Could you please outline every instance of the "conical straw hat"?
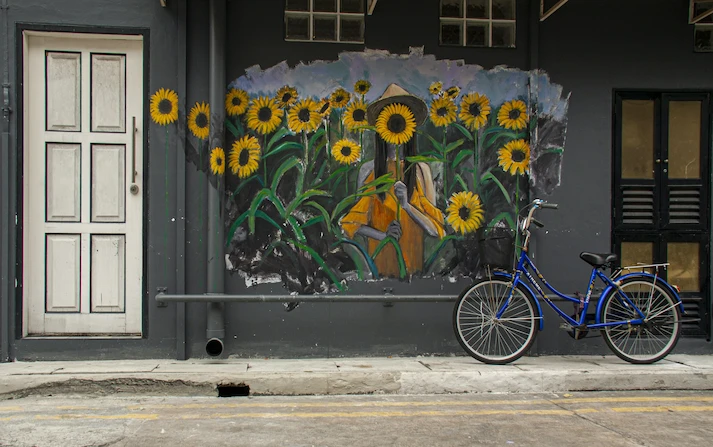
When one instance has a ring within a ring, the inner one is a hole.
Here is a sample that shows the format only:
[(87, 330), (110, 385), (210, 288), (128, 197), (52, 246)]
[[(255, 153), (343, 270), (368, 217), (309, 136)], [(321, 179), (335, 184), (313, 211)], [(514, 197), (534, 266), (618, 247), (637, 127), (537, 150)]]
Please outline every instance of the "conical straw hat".
[(427, 115), (427, 106), (425, 102), (417, 96), (413, 95), (395, 83), (389, 85), (381, 96), (367, 107), (367, 119), (369, 125), (374, 125), (382, 109), (389, 104), (400, 103), (408, 107), (414, 115), (417, 126), (423, 123)]

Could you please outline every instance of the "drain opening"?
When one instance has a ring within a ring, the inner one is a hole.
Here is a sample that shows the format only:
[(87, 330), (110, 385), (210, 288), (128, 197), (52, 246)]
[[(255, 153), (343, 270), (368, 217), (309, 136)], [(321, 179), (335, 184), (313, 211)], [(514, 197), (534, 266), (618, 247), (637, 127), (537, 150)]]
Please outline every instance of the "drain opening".
[(236, 397), (249, 396), (250, 390), (249, 386), (243, 383), (241, 383), (236, 385), (232, 384), (226, 385), (217, 385), (218, 393), (218, 397)]

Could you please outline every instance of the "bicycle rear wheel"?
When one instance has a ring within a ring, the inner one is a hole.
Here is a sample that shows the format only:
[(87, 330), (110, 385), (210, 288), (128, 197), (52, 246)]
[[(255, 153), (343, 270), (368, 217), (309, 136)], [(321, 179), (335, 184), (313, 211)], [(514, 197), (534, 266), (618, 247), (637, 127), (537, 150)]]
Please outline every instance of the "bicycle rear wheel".
[[(513, 289), (509, 281), (498, 279), (489, 279), (477, 283), (462, 293), (456, 303), (453, 318), (453, 325), (456, 336), (460, 344), (467, 353), (479, 361), (490, 364), (506, 364), (519, 358), (529, 349), (535, 338), (537, 331), (537, 321), (540, 316), (533, 298), (519, 285)], [(501, 317), (497, 319), (496, 314), (506, 302), (512, 289), (512, 298)]]
[[(625, 279), (620, 286), (625, 295), (645, 315), (646, 321), (638, 325), (624, 324), (602, 328), (601, 333), (607, 345), (618, 357), (631, 363), (640, 364), (650, 364), (662, 359), (672, 351), (681, 334), (680, 307), (677, 300), (664, 287), (655, 283), (652, 278), (642, 276)], [(624, 298), (620, 290), (613, 289), (604, 299), (600, 317), (602, 323), (640, 319), (639, 314)]]

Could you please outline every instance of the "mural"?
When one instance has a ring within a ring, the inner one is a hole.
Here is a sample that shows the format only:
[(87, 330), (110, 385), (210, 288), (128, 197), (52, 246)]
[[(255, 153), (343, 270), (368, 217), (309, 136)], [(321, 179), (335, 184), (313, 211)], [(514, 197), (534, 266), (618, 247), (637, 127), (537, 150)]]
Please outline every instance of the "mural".
[(457, 61), (439, 60), (417, 49), (402, 56), (382, 51), (344, 52), (333, 62), (317, 61), (290, 68), (285, 62), (264, 70), (256, 66), (231, 83), (226, 98), (226, 148), (207, 148), (210, 111), (205, 103), (196, 104), (187, 120), (192, 136), (186, 155), (215, 184), (225, 188), (224, 205), (226, 267), (244, 277), (248, 285), (280, 281), (287, 289), (301, 294), (346, 291), (350, 281), (437, 276), (475, 276), (484, 263), (498, 264), (487, 258), (489, 235), (506, 234), (505, 264), (511, 261), (517, 241), (517, 216), (532, 194), (550, 193), (559, 183), (567, 119), (568, 96), (541, 71), (524, 72), (499, 66), (491, 70)]

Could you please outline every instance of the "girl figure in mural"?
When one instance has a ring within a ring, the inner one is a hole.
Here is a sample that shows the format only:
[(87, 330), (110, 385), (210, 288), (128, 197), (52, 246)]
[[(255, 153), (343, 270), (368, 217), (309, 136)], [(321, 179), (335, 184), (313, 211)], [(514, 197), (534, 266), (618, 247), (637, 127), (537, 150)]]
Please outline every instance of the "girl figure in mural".
[[(341, 227), (348, 237), (363, 236), (368, 239), (368, 253), (372, 255), (380, 242), (389, 235), (397, 240), (401, 249), (407, 273), (412, 274), (422, 270), (424, 258), (424, 235), (441, 239), (445, 235), (443, 214), (434, 204), (436, 200), (433, 180), (429, 166), (424, 163), (410, 164), (406, 158), (417, 154), (414, 131), (427, 117), (428, 108), (424, 101), (395, 84), (391, 84), (379, 99), (369, 105), (367, 109), (368, 124), (377, 126), (374, 160), (366, 163), (361, 168), (358, 181), (360, 186), (389, 173), (397, 180), (388, 192), (364, 197), (359, 200), (341, 220)], [(399, 277), (399, 267), (396, 250), (388, 243), (374, 260), (380, 276)], [(398, 146), (387, 143), (386, 139), (403, 143)], [(397, 152), (399, 156), (399, 170), (396, 165)]]

